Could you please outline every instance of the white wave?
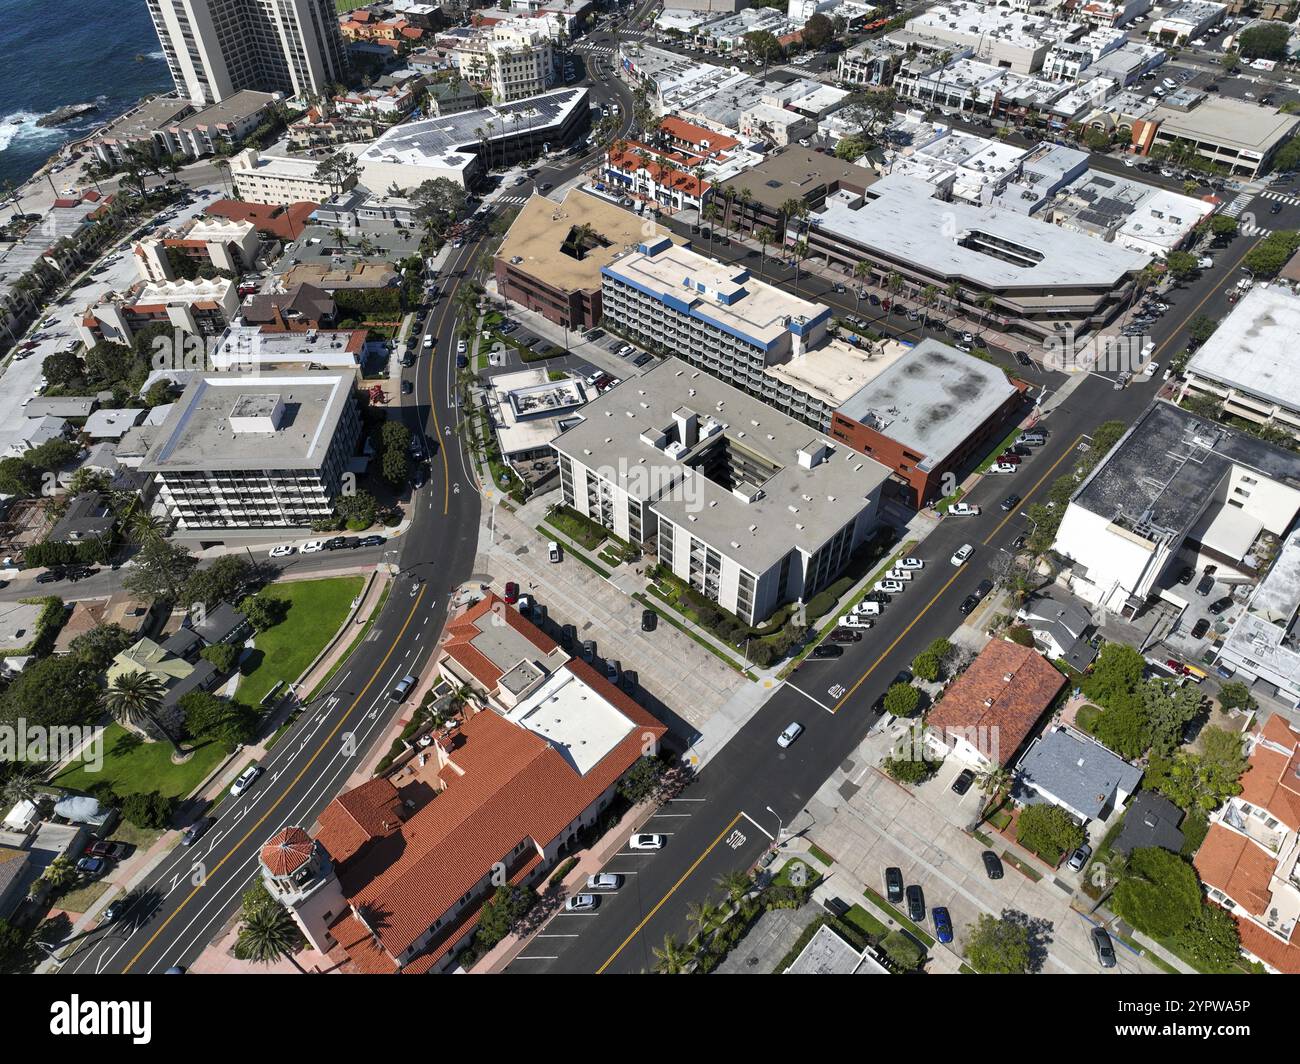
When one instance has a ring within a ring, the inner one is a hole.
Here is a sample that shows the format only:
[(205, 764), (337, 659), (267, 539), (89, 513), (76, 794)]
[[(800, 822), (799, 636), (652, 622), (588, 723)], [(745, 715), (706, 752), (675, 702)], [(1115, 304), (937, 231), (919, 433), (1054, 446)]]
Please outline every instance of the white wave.
[(166, 57), (164, 52), (160, 50), (147, 53), (145, 53), (146, 58), (160, 61), (165, 60)]
[(46, 138), (57, 138), (61, 135), (56, 127), (44, 127), (37, 125), (37, 120), (43, 116), (35, 112), (22, 111), (0, 118), (0, 151), (7, 149), (15, 140), (35, 137)]

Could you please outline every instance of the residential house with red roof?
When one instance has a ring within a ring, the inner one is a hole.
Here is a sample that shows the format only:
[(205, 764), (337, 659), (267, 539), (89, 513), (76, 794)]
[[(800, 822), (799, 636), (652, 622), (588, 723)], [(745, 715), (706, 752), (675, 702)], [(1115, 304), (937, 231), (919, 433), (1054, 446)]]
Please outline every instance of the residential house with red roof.
[[(536, 885), (562, 856), (571, 851), (614, 798), (619, 780), (647, 750), (654, 750), (666, 727), (584, 662), (546, 654), (555, 645), (526, 620), (493, 596), (470, 608), (454, 625), (459, 648), (474, 644), (470, 629), (495, 630), (491, 617), (502, 617), (502, 644), (520, 637), (553, 669), (509, 708), (486, 708), (437, 731), (398, 768), (339, 796), (322, 812), (313, 838), (300, 828), (287, 828), (268, 841), (261, 854), (262, 873), (269, 890), (291, 910), (310, 943), (352, 972), (413, 974), (448, 971), (476, 928), (482, 907), (502, 882)], [(490, 682), (492, 650), (478, 646), (483, 662), (459, 649), (460, 660), (473, 660), (481, 683)]]
[(1209, 830), (1193, 861), (1210, 899), (1230, 911), (1237, 923), (1243, 950), (1277, 973), (1300, 974), (1300, 937), (1295, 934), (1300, 915), (1300, 732), (1277, 714), (1247, 736), (1248, 768), (1241, 780), (1242, 793), (1229, 799), (1212, 817)]
[(952, 755), (980, 770), (1009, 765), (1065, 684), (1065, 677), (1035, 649), (1001, 639), (990, 642), (959, 677), (955, 679), (926, 717), (925, 724), (930, 745), (944, 756)]

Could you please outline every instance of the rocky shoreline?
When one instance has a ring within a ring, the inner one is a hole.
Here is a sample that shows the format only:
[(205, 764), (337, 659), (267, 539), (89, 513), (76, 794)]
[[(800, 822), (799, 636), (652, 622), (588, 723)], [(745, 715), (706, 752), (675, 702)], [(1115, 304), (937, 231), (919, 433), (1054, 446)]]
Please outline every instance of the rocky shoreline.
[(99, 104), (94, 102), (86, 102), (61, 106), (38, 119), (36, 125), (43, 127), (52, 127), (65, 123), (83, 115), (99, 109)]

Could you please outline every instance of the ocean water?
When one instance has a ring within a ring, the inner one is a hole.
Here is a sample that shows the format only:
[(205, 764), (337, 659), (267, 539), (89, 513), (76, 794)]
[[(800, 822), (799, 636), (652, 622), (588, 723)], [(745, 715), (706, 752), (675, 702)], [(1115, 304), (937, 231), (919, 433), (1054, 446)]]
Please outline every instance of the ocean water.
[[(129, 108), (140, 96), (171, 89), (171, 81), (144, 0), (0, 0), (0, 179), (22, 184), (63, 144), (85, 134)], [(99, 110), (57, 127), (37, 127), (36, 120), (63, 104), (98, 102)]]

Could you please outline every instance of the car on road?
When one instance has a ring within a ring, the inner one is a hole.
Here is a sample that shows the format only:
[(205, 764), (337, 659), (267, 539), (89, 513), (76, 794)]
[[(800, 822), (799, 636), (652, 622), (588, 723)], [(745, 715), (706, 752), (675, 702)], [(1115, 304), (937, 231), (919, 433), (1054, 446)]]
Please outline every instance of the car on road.
[(859, 630), (873, 628), (874, 622), (864, 614), (856, 613), (850, 613), (841, 617), (839, 621), (839, 625), (845, 628)]
[(1071, 855), (1068, 862), (1068, 867), (1075, 871), (1082, 871), (1092, 853), (1091, 846), (1084, 844), (1078, 847)]
[(232, 784), (229, 790), (230, 796), (239, 797), (248, 791), (265, 770), (259, 765), (253, 765), (246, 769)]
[(950, 916), (946, 907), (933, 907), (932, 912), (932, 920), (938, 942), (946, 944), (951, 943), (953, 939), (953, 929)]
[(990, 850), (983, 850), (981, 857), (987, 878), (991, 880), (997, 880), (1003, 878), (1004, 872), (1002, 862), (996, 853)]
[(319, 540), (312, 540), (305, 543), (301, 546), (300, 550), (302, 554), (306, 554), (318, 552), (325, 549), (325, 541)]
[(598, 904), (598, 896), (588, 893), (580, 893), (569, 897), (565, 902), (565, 912), (581, 912), (594, 910)]
[(109, 904), (100, 914), (100, 926), (113, 923), (122, 917), (134, 899), (132, 895), (128, 893), (119, 897)]
[(198, 819), (186, 829), (182, 835), (181, 842), (182, 846), (189, 846), (200, 839), (212, 826), (215, 822), (215, 817), (205, 816)]
[(884, 872), (884, 882), (887, 900), (893, 904), (898, 904), (902, 902), (904, 897), (904, 883), (901, 869), (897, 867), (887, 867)]
[(1014, 354), (1015, 361), (1025, 367), (1031, 367), (1033, 364), (1032, 360), (1026, 351), (1018, 350)]
[(412, 395), (414, 388), (412, 381), (403, 381), (401, 385), (401, 395)]
[(363, 537), (358, 540), (359, 546), (364, 547), (382, 546), (386, 542), (386, 538), (381, 535), (372, 535)]
[(920, 558), (908, 556), (899, 560), (898, 564), (898, 568), (909, 570), (920, 570), (924, 568), (924, 561)]
[(964, 769), (958, 775), (951, 786), (951, 790), (956, 794), (963, 797), (969, 790), (975, 779), (975, 773), (970, 769)]
[(633, 835), (629, 840), (628, 845), (631, 850), (661, 850), (665, 843), (665, 835), (656, 833), (639, 833)]
[(621, 874), (604, 872), (590, 875), (586, 881), (586, 889), (591, 890), (616, 890), (621, 886), (623, 878)]
[(1116, 967), (1117, 961), (1112, 940), (1106, 930), (1100, 927), (1093, 927), (1090, 933), (1090, 938), (1100, 966), (1107, 969)]
[(923, 892), (920, 886), (914, 884), (906, 888), (905, 895), (908, 915), (911, 920), (918, 924), (924, 922), (926, 915), (926, 909)]
[(963, 502), (958, 502), (950, 505), (947, 510), (947, 513), (952, 516), (979, 516), (981, 512), (980, 507)]
[(400, 702), (404, 700), (408, 694), (415, 686), (417, 682), (416, 677), (412, 675), (407, 675), (399, 681), (389, 692), (389, 696), (391, 700)]
[(1000, 507), (1004, 512), (1010, 512), (1023, 500), (1019, 494), (1012, 493), (1001, 502)]
[(827, 638), (832, 642), (844, 644), (860, 642), (862, 638), (862, 633), (851, 626), (836, 627)]
[(992, 580), (984, 579), (977, 586), (973, 594), (981, 600), (987, 596), (992, 591), (994, 586)]
[(886, 578), (878, 581), (874, 586), (874, 590), (880, 591), (889, 594), (901, 593), (904, 588), (901, 581)]
[(560, 547), (557, 541), (548, 541), (548, 560), (552, 563), (559, 563), (562, 559), (562, 555)]
[(42, 584), (54, 582), (63, 579), (64, 575), (63, 571), (59, 569), (51, 569), (38, 574), (35, 579), (37, 583)]
[(653, 609), (646, 608), (642, 610), (641, 619), (641, 631), (646, 632), (654, 632), (657, 628), (658, 616)]
[(959, 610), (963, 616), (967, 616), (977, 608), (980, 602), (978, 597), (972, 594), (965, 597), (959, 606)]
[(269, 557), (274, 558), (287, 557), (297, 553), (297, 548), (291, 545), (280, 545), (271, 549), (269, 553)]
[(797, 722), (791, 722), (779, 735), (777, 741), (777, 745), (782, 748), (789, 748), (800, 736), (804, 729), (803, 725)]
[(839, 658), (843, 653), (843, 647), (833, 643), (824, 643), (815, 647), (811, 654), (811, 658), (822, 659)]
[(970, 559), (973, 554), (974, 549), (971, 544), (963, 544), (950, 558), (951, 565), (960, 566)]

